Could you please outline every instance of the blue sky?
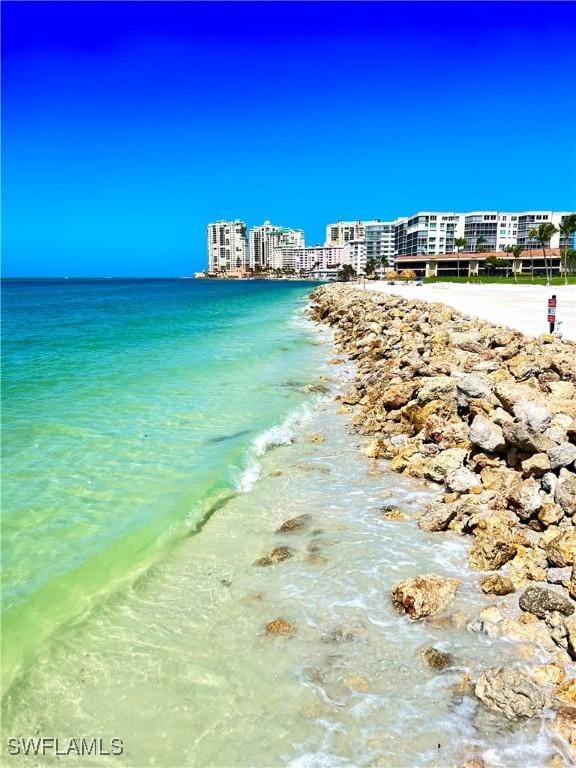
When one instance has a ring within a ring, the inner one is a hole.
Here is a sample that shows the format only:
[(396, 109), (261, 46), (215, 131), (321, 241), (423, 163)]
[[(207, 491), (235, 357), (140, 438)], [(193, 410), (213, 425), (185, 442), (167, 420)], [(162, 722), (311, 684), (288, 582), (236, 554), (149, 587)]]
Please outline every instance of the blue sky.
[(574, 209), (576, 200), (575, 10), (571, 3), (417, 3), (367, 3), (3, 2), (3, 262), (5, 275), (182, 275), (205, 266), (205, 224), (221, 218), (242, 218), (251, 226), (267, 219), (282, 225), (304, 228), (309, 244), (322, 241), (326, 223), (342, 218), (389, 218), (423, 209)]

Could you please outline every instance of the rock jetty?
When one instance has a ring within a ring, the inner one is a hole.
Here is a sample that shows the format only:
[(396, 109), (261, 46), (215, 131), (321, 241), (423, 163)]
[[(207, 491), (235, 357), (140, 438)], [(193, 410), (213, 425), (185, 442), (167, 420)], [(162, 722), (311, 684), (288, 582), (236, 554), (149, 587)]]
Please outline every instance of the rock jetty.
[[(488, 595), (510, 595), (520, 618), (503, 622), (517, 639), (531, 638), (562, 668), (562, 677), (573, 678), (576, 641), (574, 612), (576, 592), (576, 344), (547, 334), (536, 338), (462, 314), (445, 305), (412, 300), (337, 284), (317, 288), (311, 296), (311, 319), (336, 327), (335, 340), (339, 350), (355, 363), (356, 379), (340, 398), (353, 416), (353, 425), (368, 438), (364, 453), (372, 459), (387, 459), (393, 472), (442, 484), (445, 491), (431, 502), (418, 522), (423, 530), (470, 536), (469, 564), (478, 574), (478, 588)], [(531, 682), (520, 685), (513, 673), (488, 672), (476, 684), (478, 698), (510, 717), (528, 717), (542, 710), (544, 700), (555, 702), (554, 690), (536, 691)], [(394, 603), (414, 616), (421, 592), (411, 595), (403, 583), (393, 590)], [(530, 698), (530, 704), (521, 708), (515, 697)]]

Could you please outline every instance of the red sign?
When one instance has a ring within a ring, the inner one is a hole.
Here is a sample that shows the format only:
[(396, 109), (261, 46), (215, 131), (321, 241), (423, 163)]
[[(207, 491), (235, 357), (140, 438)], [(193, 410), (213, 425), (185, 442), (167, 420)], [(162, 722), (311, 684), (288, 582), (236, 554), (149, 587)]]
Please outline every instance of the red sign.
[(552, 296), (548, 301), (548, 314), (547, 318), (549, 323), (554, 323), (556, 320), (556, 309), (557, 303), (556, 296)]

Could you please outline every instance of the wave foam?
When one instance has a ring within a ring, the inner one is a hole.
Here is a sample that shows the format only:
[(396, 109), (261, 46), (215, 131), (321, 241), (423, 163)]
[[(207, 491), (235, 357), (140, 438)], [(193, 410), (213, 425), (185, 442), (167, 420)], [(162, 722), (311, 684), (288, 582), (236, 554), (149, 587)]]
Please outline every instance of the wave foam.
[[(295, 429), (311, 418), (315, 409), (313, 405), (306, 403), (290, 413), (281, 424), (271, 427), (258, 434), (252, 442), (242, 468), (237, 473), (233, 481), (236, 488), (239, 492), (250, 492), (261, 475), (261, 465), (258, 458), (263, 456), (273, 448), (292, 444), (296, 438)], [(315, 405), (324, 398), (315, 398), (314, 403)]]

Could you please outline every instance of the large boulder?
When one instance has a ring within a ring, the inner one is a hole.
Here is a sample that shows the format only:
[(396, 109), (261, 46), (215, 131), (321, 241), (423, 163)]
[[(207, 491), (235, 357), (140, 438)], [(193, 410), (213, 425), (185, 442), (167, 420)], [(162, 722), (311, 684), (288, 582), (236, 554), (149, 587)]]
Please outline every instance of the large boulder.
[(576, 515), (576, 474), (567, 470), (563, 467), (560, 471), (554, 494), (554, 499), (560, 506), (566, 515), (571, 516)]
[(504, 434), (502, 428), (484, 416), (480, 415), (476, 415), (469, 429), (469, 438), (470, 442), (486, 451), (493, 452), (502, 450), (505, 446)]
[(542, 619), (546, 618), (547, 614), (558, 612), (565, 616), (573, 615), (575, 607), (574, 603), (568, 598), (556, 591), (543, 587), (529, 586), (520, 597), (519, 601), (519, 605), (522, 610), (535, 615)]
[(498, 668), (491, 668), (482, 673), (475, 684), (475, 695), (487, 706), (491, 709), (502, 714), (509, 719), (526, 718), (540, 714), (546, 705), (546, 698), (538, 687), (523, 671)]
[(470, 548), (468, 555), (469, 563), (473, 570), (481, 571), (496, 570), (509, 561), (514, 558), (517, 552), (517, 545), (511, 541), (505, 539), (501, 539), (485, 536), (478, 536)]
[(519, 475), (517, 480), (508, 488), (506, 496), (508, 503), (514, 508), (521, 519), (527, 519), (532, 515), (539, 510), (542, 504), (542, 497), (540, 494), (540, 484), (532, 478), (522, 480)]
[(576, 398), (576, 387), (572, 382), (564, 381), (553, 381), (548, 386), (552, 399), (557, 400), (568, 400)]
[(502, 428), (506, 443), (523, 451), (543, 453), (555, 447), (554, 441), (546, 435), (532, 428), (525, 422), (517, 420), (511, 423), (504, 423)]
[(347, 405), (354, 405), (358, 404), (361, 398), (361, 394), (356, 387), (350, 387), (341, 397), (342, 402)]
[(448, 489), (455, 492), (463, 493), (472, 489), (473, 488), (478, 488), (481, 484), (481, 480), (479, 476), (465, 467), (461, 466), (455, 469), (452, 469), (446, 473), (445, 482)]
[(396, 584), (392, 591), (392, 600), (395, 607), (400, 611), (408, 614), (411, 618), (418, 619), (433, 615), (447, 607), (454, 599), (460, 581), (456, 579), (451, 579), (432, 574), (426, 574), (402, 581)]
[(525, 477), (535, 477), (539, 478), (548, 473), (552, 466), (548, 455), (544, 453), (536, 453), (521, 462), (522, 471)]
[(505, 380), (497, 383), (494, 390), (497, 397), (508, 412), (512, 413), (514, 405), (521, 401), (538, 401), (542, 402), (542, 395), (541, 391), (526, 384), (520, 384), (510, 380)]
[(450, 471), (459, 469), (463, 463), (467, 453), (466, 449), (452, 448), (442, 451), (428, 460), (424, 469), (424, 476), (437, 482), (442, 481)]
[(427, 508), (425, 512), (418, 522), (420, 529), (432, 532), (437, 532), (446, 530), (458, 513), (458, 509), (455, 504), (451, 504), (441, 501), (433, 501)]
[(506, 595), (514, 592), (515, 590), (512, 580), (508, 577), (498, 574), (490, 574), (481, 578), (480, 584), (482, 592), (486, 594), (494, 594), (500, 596)]
[(407, 404), (412, 398), (417, 386), (415, 380), (392, 385), (385, 390), (382, 398), (382, 402), (386, 409), (391, 410), (396, 410)]
[(474, 398), (486, 398), (490, 397), (492, 390), (492, 384), (490, 380), (487, 376), (479, 374), (469, 373), (457, 378), (457, 387), (458, 391), (467, 397)]
[(549, 562), (552, 566), (562, 567), (570, 565), (576, 558), (576, 530), (572, 529), (565, 529), (557, 536), (545, 544), (546, 555)]
[(564, 442), (558, 445), (555, 445), (548, 450), (548, 456), (552, 468), (566, 467), (572, 464), (576, 461), (576, 446), (568, 442)]
[(455, 400), (457, 395), (455, 379), (448, 376), (424, 377), (420, 379), (420, 386), (417, 395), (417, 400), (419, 404), (424, 404), (434, 400)]
[(474, 330), (472, 331), (455, 331), (451, 333), (450, 340), (453, 346), (466, 351), (476, 353), (482, 352), (486, 346), (485, 342), (483, 342), (481, 334), (478, 331)]
[(530, 400), (521, 400), (513, 405), (512, 411), (518, 419), (532, 429), (538, 432), (544, 432), (546, 428), (550, 425), (552, 415), (545, 404)]

